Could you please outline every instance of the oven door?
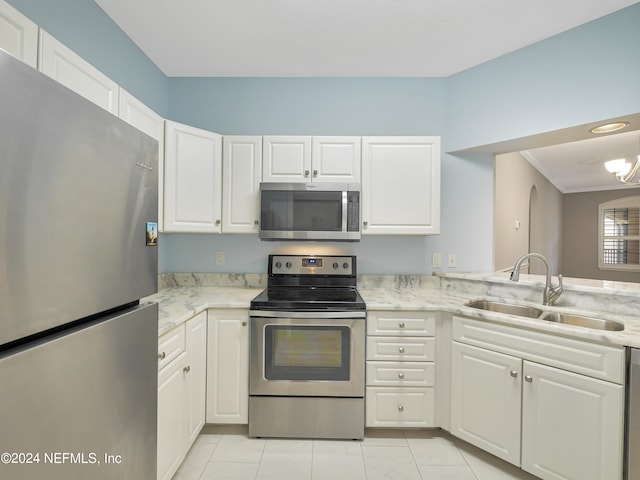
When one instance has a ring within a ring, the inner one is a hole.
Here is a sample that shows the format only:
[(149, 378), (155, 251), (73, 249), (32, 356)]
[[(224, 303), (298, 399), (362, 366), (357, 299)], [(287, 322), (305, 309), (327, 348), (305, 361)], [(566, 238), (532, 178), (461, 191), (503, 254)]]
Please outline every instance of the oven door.
[(363, 397), (365, 378), (365, 318), (269, 318), (252, 316), (250, 327), (250, 395), (291, 396)]

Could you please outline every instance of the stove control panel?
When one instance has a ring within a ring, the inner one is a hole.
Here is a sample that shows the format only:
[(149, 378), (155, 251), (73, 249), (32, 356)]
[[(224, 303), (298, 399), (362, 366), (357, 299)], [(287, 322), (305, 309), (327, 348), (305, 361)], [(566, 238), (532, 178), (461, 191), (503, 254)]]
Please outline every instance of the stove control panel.
[(355, 274), (356, 256), (316, 255), (269, 255), (269, 274), (286, 275), (351, 275)]

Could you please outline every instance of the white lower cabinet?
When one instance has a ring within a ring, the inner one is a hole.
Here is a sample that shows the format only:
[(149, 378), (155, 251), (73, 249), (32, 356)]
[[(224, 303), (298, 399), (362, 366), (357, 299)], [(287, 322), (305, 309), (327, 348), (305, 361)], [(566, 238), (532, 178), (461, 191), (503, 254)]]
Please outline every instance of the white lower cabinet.
[[(623, 443), (624, 389), (618, 372), (624, 369), (623, 349), (471, 320), (453, 317), (451, 399), (451, 433), (543, 479), (596, 480), (622, 478)], [(595, 366), (609, 364), (608, 373), (597, 374), (601, 378), (570, 372), (571, 368), (586, 368), (581, 356)], [(493, 333), (496, 344), (482, 339)], [(546, 353), (552, 366), (541, 363)], [(560, 360), (554, 350), (570, 357)], [(572, 353), (576, 358), (575, 365), (571, 358)]]
[(206, 365), (207, 347), (207, 313), (203, 312), (159, 338), (158, 410), (157, 461), (157, 479), (168, 480), (174, 475), (203, 426), (205, 418)]
[(387, 311), (369, 311), (367, 322), (366, 403), (365, 426), (370, 427), (387, 427), (402, 428), (435, 426), (435, 399), (434, 395), (435, 377), (435, 320), (437, 312)]
[(217, 424), (248, 424), (248, 378), (249, 312), (245, 309), (232, 309), (226, 310), (210, 309), (209, 314), (208, 344), (209, 352), (207, 369), (206, 422)]

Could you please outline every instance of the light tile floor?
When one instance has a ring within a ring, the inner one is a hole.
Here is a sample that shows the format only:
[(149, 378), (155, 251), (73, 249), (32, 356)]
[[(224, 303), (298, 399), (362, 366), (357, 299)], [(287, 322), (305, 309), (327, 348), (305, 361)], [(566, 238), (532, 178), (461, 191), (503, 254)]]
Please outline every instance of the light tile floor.
[(349, 441), (280, 439), (257, 439), (248, 437), (246, 427), (236, 426), (206, 426), (194, 444), (173, 480), (457, 480), (531, 480), (537, 478), (440, 430), (367, 430), (363, 441)]

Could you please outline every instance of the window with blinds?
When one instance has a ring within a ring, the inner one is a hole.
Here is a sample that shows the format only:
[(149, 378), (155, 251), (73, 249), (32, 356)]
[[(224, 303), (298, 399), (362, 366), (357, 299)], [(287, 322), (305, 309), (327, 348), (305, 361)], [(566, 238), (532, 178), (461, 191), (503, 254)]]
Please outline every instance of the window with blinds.
[(614, 200), (600, 204), (599, 209), (599, 258), (598, 265), (599, 269), (616, 270), (640, 270), (640, 196), (634, 196)]

